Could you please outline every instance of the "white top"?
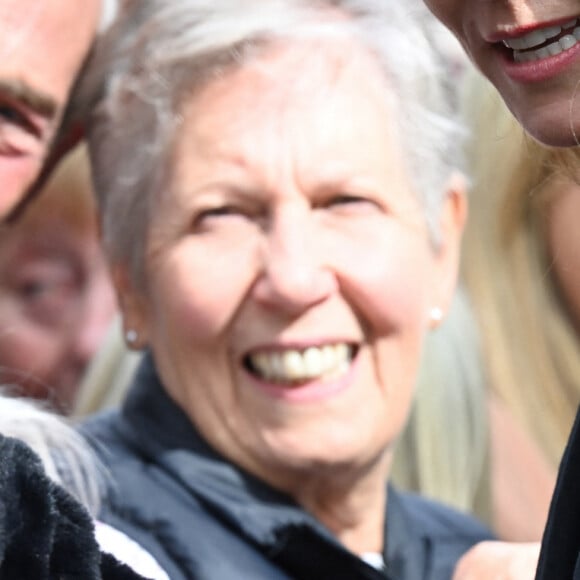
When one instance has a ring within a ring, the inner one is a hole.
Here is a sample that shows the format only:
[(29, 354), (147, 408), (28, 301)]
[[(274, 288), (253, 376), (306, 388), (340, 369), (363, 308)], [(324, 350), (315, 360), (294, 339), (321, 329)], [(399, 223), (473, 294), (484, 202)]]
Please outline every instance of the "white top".
[(361, 554), (361, 559), (374, 568), (380, 571), (385, 568), (385, 564), (383, 556), (381, 553), (369, 552)]
[(168, 575), (159, 565), (153, 556), (137, 543), (122, 532), (102, 522), (95, 521), (95, 536), (102, 551), (113, 555), (121, 562), (126, 564), (142, 576), (151, 580), (170, 580)]

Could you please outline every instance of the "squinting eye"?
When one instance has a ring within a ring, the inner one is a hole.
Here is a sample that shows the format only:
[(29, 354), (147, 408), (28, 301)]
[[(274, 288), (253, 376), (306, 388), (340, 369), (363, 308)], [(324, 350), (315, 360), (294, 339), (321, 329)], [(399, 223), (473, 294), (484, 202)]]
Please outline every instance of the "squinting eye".
[(325, 205), (327, 208), (348, 211), (352, 210), (357, 212), (361, 210), (375, 210), (379, 208), (378, 204), (374, 201), (366, 197), (359, 196), (348, 194), (341, 194), (333, 197), (328, 200)]
[(364, 198), (352, 195), (342, 194), (344, 195), (338, 195), (334, 197), (330, 200), (329, 205), (351, 204), (356, 203), (361, 203), (368, 202), (368, 200)]
[(241, 214), (240, 210), (232, 206), (224, 206), (205, 210), (199, 214), (198, 218), (204, 219), (205, 218), (226, 216), (237, 215)]
[(206, 209), (199, 212), (195, 217), (193, 223), (194, 230), (202, 230), (207, 227), (209, 227), (213, 224), (218, 225), (223, 219), (228, 221), (236, 219), (243, 219), (248, 216), (247, 212), (240, 208), (232, 205), (225, 205), (222, 206)]
[(39, 137), (40, 135), (39, 128), (23, 113), (16, 107), (9, 104), (0, 104), (0, 123), (6, 123), (11, 126), (21, 129), (32, 136)]
[(20, 125), (24, 126), (28, 125), (27, 120), (23, 114), (14, 107), (4, 104), (5, 105), (0, 104), (0, 116), (2, 119), (11, 123)]
[(7, 103), (0, 103), (0, 155), (42, 154), (43, 150), (43, 129), (17, 108)]

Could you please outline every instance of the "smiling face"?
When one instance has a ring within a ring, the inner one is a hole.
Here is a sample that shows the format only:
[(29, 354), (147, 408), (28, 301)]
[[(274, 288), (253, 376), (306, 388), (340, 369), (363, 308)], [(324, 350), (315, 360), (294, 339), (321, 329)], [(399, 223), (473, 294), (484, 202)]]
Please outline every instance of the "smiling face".
[(475, 63), (497, 88), (513, 113), (527, 130), (537, 139), (547, 144), (562, 146), (576, 145), (580, 136), (580, 6), (576, 0), (425, 0), (430, 9), (455, 33)]
[(213, 447), (243, 468), (288, 491), (303, 478), (339, 465), (348, 471), (364, 467), (390, 449), (406, 420), (422, 344), (433, 306), (445, 307), (453, 286), (462, 208), (458, 195), (447, 201), (443, 249), (435, 253), (429, 241), (423, 212), (412, 189), (386, 101), (381, 71), (352, 46), (305, 43), (280, 50), (213, 83), (184, 103), (182, 128), (176, 144), (172, 182), (154, 212), (147, 241), (144, 292), (134, 291), (121, 269), (116, 272), (126, 327), (137, 329), (141, 341), (151, 347), (166, 388)]
[(0, 218), (5, 216), (21, 199), (37, 177), (62, 116), (71, 86), (91, 44), (99, 16), (100, 0), (89, 0), (80, 4), (72, 0), (3, 0), (0, 6)]

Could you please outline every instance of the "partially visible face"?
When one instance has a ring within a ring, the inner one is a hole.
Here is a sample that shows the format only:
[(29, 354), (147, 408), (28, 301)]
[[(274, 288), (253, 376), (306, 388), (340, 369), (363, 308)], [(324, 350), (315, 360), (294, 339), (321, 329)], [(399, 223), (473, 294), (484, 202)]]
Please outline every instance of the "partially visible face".
[(27, 192), (38, 174), (62, 117), (63, 112), (72, 84), (92, 42), (100, 11), (100, 0), (89, 0), (81, 2), (70, 0), (3, 0), (0, 4), (0, 218), (5, 217)]
[(116, 310), (116, 303), (107, 268), (94, 230), (82, 232), (53, 217), (43, 222), (32, 230), (23, 227), (15, 233), (6, 232), (0, 236), (0, 382), (15, 385), (18, 393), (37, 398), (46, 399), (58, 410), (65, 412), (70, 410), (83, 373), (100, 344)]
[(354, 46), (306, 42), (299, 46), (278, 50), (212, 84), (184, 103), (182, 128), (178, 137), (170, 192), (159, 203), (148, 234), (144, 292), (132, 289), (125, 276), (117, 275), (126, 325), (137, 329), (142, 341), (150, 344), (165, 386), (213, 447), (237, 464), (286, 490), (329, 470), (356, 470), (388, 454), (406, 420), (424, 336), (429, 327), (432, 306), (445, 306), (454, 275), (458, 227), (447, 251), (435, 252), (428, 238), (424, 216), (406, 171), (393, 120), (386, 107), (382, 73)]
[(577, 218), (580, 213), (580, 185), (570, 180), (562, 178), (552, 182), (550, 194), (551, 202), (546, 214), (548, 250), (550, 254), (552, 271), (575, 326), (580, 333), (580, 231), (578, 227)]
[(424, 0), (430, 9), (455, 33), (474, 62), (497, 88), (511, 110), (528, 132), (541, 142), (558, 146), (574, 146), (580, 142), (580, 5), (577, 0)]

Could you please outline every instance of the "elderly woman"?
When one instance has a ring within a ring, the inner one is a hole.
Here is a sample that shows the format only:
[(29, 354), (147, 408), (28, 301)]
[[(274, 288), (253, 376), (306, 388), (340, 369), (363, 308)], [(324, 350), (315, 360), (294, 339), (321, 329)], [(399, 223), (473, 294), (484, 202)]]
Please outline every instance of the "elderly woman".
[(172, 579), (384, 578), (449, 579), (458, 556), (489, 533), (470, 518), (424, 500), (402, 494), (387, 485), (393, 450), (407, 419), (424, 336), (441, 322), (453, 292), (464, 209), (461, 181), (452, 177), (459, 139), (454, 125), (447, 120), (446, 91), (438, 84), (436, 59), (423, 33), (424, 13), (413, 13), (399, 0), (333, 1), (264, 0), (138, 0), (127, 3), (125, 15), (97, 50), (85, 88), (98, 102), (88, 131), (105, 237), (130, 347), (147, 352), (122, 411), (94, 419), (85, 427), (116, 481), (104, 518), (149, 550)]

